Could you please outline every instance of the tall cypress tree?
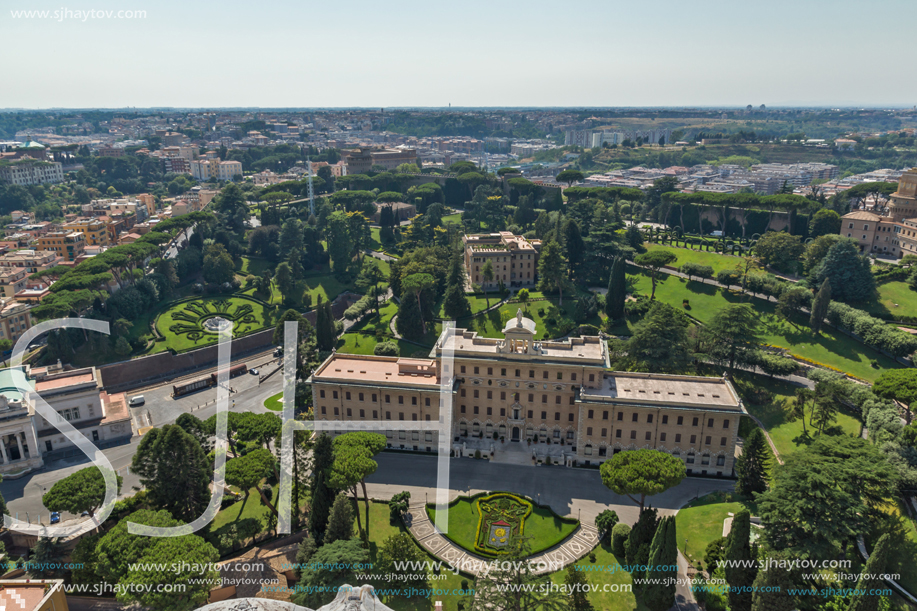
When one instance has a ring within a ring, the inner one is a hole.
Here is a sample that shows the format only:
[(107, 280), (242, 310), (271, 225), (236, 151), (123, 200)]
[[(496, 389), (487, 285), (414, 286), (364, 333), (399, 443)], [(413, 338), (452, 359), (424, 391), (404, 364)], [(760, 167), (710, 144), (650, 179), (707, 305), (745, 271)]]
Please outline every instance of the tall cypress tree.
[(316, 315), (316, 338), (319, 350), (328, 351), (334, 348), (336, 337), (334, 326), (334, 320), (331, 308), (331, 303), (328, 301), (323, 302), (320, 294)]
[(460, 261), (457, 257), (453, 261), (447, 281), (447, 287), (445, 293), (443, 306), (445, 315), (450, 318), (457, 319), (471, 315), (471, 309), (465, 294), (465, 280)]
[(353, 510), (350, 499), (343, 493), (339, 493), (335, 499), (330, 514), (324, 537), (324, 544), (330, 544), (340, 540), (349, 540), (353, 538), (353, 525), (354, 521)]
[[(889, 544), (889, 535), (885, 534), (879, 539), (867, 562), (862, 575), (857, 585), (857, 590), (864, 592), (881, 587), (874, 584), (881, 583), (876, 576), (885, 572), (886, 568)], [(880, 595), (872, 595), (862, 594), (853, 597), (847, 611), (878, 611), (881, 599)]]
[(831, 302), (831, 287), (829, 279), (826, 277), (821, 286), (812, 303), (810, 321), (810, 327), (815, 334), (818, 334), (826, 316)]
[(608, 293), (606, 296), (605, 311), (610, 320), (618, 320), (623, 319), (625, 312), (626, 287), (625, 262), (624, 257), (617, 257), (613, 264), (609, 280)]
[(675, 601), (677, 570), (677, 550), (675, 522), (674, 517), (665, 517), (659, 523), (652, 541), (646, 574), (647, 580), (643, 598), (646, 605), (651, 611), (666, 611), (672, 607)]
[(743, 447), (742, 454), (736, 462), (737, 481), (735, 487), (736, 492), (743, 495), (750, 496), (754, 493), (764, 493), (767, 489), (767, 468), (768, 456), (765, 437), (759, 428), (754, 428), (745, 440)]
[(792, 611), (797, 608), (795, 598), (788, 592), (792, 589), (799, 588), (796, 572), (789, 568), (789, 564), (785, 561), (789, 558), (781, 552), (769, 556), (768, 560), (773, 561), (766, 570), (760, 570), (754, 582), (755, 590), (752, 596), (752, 611)]
[(638, 520), (632, 529), (625, 545), (626, 553), (626, 560), (629, 565), (640, 564), (646, 564), (649, 556), (650, 546), (658, 525), (657, 510), (652, 508), (647, 508), (642, 511)]
[(733, 562), (725, 567), (726, 580), (729, 586), (728, 598), (730, 611), (750, 611), (752, 602), (752, 587), (757, 574), (757, 566), (741, 566), (754, 560), (750, 544), (750, 513), (744, 509), (735, 514), (731, 530), (726, 542), (726, 559)]
[(328, 474), (333, 463), (333, 451), (331, 438), (326, 434), (322, 434), (317, 438), (313, 450), (313, 465), (311, 487), (311, 511), (309, 517), (309, 529), (313, 538), (320, 544), (324, 541), (324, 536), (335, 495), (335, 491), (327, 485)]

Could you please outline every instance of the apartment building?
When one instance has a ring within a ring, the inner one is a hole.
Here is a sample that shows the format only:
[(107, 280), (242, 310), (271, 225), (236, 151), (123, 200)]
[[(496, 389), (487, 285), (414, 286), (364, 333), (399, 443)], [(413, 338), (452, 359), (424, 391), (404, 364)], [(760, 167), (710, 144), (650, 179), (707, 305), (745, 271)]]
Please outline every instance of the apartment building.
[(86, 246), (108, 246), (111, 242), (109, 234), (108, 224), (97, 218), (80, 218), (63, 224), (62, 229), (68, 232), (75, 232), (83, 235)]
[(23, 249), (6, 253), (0, 256), (0, 270), (4, 270), (20, 268), (24, 270), (29, 275), (58, 265), (62, 260), (58, 254), (52, 251), (44, 250)]
[(186, 159), (179, 157), (162, 157), (161, 159), (163, 166), (163, 171), (167, 173), (191, 174), (191, 163)]
[(362, 174), (370, 171), (373, 165), (381, 166), (388, 170), (394, 170), (400, 165), (406, 163), (417, 164), (417, 154), (415, 149), (402, 149), (360, 148), (354, 150), (344, 151), (343, 160), (347, 167), (346, 174)]
[[(497, 287), (501, 282), (508, 287), (533, 287), (537, 281), (538, 257), (541, 247), (541, 240), (529, 240), (522, 236), (515, 235), (510, 232), (500, 232), (491, 234), (475, 234), (463, 236), (465, 270), (474, 284), (490, 288)], [(493, 279), (486, 283), (482, 272), (489, 261), (494, 273)]]
[[(619, 451), (648, 448), (664, 451), (683, 460), (689, 474), (728, 476), (732, 473), (738, 424), (744, 407), (728, 378), (610, 372), (607, 346), (600, 337), (584, 337), (553, 341), (536, 341), (536, 324), (520, 312), (506, 323), (502, 338), (480, 338), (476, 332), (457, 328), (441, 336), (427, 359), (332, 354), (307, 381), (313, 388), (315, 419), (353, 422), (382, 421), (391, 424), (386, 433), (388, 447), (431, 452), (437, 447), (440, 416), (440, 387), (444, 377), (452, 380), (452, 445), (458, 455), (467, 438), (502, 438), (509, 442), (553, 443), (565, 446), (565, 463), (598, 464)], [(444, 352), (454, 353), (454, 371), (449, 372), (441, 359)], [(399, 426), (400, 421), (417, 423)]]
[(25, 186), (64, 182), (64, 176), (61, 163), (55, 162), (40, 161), (29, 158), (24, 158), (20, 160), (0, 163), (0, 182), (6, 182), (14, 185)]
[(238, 161), (221, 161), (217, 163), (217, 172), (216, 177), (222, 181), (231, 181), (243, 175), (243, 170), (242, 163)]
[(22, 268), (0, 268), (0, 296), (5, 299), (13, 298), (17, 293), (25, 288), (29, 274)]
[(36, 239), (34, 245), (36, 250), (52, 251), (66, 262), (73, 262), (85, 253), (85, 239), (82, 233), (62, 231), (64, 232), (52, 232), (40, 237)]

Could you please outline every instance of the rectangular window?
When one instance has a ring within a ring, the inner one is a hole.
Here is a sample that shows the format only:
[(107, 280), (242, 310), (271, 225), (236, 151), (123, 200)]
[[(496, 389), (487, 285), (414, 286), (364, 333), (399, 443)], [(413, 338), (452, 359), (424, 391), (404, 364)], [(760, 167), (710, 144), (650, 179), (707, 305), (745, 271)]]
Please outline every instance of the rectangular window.
[(576, 381), (577, 379), (577, 375), (576, 373), (572, 373), (571, 376), (571, 381)]
[(377, 410), (373, 410), (372, 413), (372, 417), (373, 419), (377, 419), (378, 417), (378, 412)]
[(602, 428), (601, 431), (601, 437), (603, 437), (603, 438), (607, 436), (607, 428)]
[(501, 375), (502, 377), (506, 377), (506, 372), (507, 372), (506, 368), (501, 368)]
[(466, 395), (466, 389), (462, 388), (460, 392), (460, 396), (463, 397), (467, 396)]
[(594, 382), (595, 380), (595, 375), (593, 374), (589, 374), (589, 382)]
[(588, 410), (587, 414), (587, 418), (589, 419), (593, 419), (594, 417), (594, 411), (592, 410)]
[(460, 368), (460, 372), (464, 374), (465, 372), (466, 374), (466, 369), (465, 365), (461, 365)]
[(675, 437), (675, 442), (677, 443), (681, 442), (681, 434), (676, 434)]
[(535, 371), (533, 370), (529, 370), (529, 378), (535, 378)]
[(609, 418), (609, 413), (606, 409), (603, 413), (602, 419), (604, 420), (608, 420)]
[(693, 419), (692, 426), (696, 427), (699, 423), (699, 419), (698, 417), (694, 417)]
[(548, 379), (548, 371), (546, 370), (544, 371), (543, 372), (543, 379)]
[(474, 406), (473, 409), (473, 413), (475, 414), (479, 414), (479, 408), (478, 406)]
[(339, 415), (339, 409), (338, 407), (334, 407), (334, 415), (337, 416)]
[(534, 400), (534, 395), (530, 393), (528, 395), (528, 402), (533, 402)]
[(326, 413), (326, 408), (325, 406), (321, 406), (321, 414), (325, 415)]
[(677, 425), (683, 425), (683, 416), (678, 416), (677, 419)]
[(418, 420), (418, 416), (415, 412), (413, 415), (412, 413), (412, 421), (416, 421)]
[(335, 399), (339, 398), (338, 397), (338, 391), (334, 390), (332, 393), (332, 397)]
[(364, 409), (360, 409), (359, 412), (359, 416), (360, 418), (364, 418), (365, 417), (365, 413)]
[(500, 415), (501, 417), (505, 417), (506, 416), (506, 412), (505, 408), (500, 408)]
[(636, 412), (632, 414), (632, 422), (638, 422), (638, 415)]
[(617, 420), (619, 421), (623, 421), (623, 416), (624, 416), (623, 412), (618, 412), (617, 415)]
[(632, 430), (630, 433), (630, 439), (636, 440), (637, 431), (636, 430)]
[(385, 397), (385, 403), (391, 403), (390, 395), (386, 394)]
[(617, 428), (615, 436), (617, 438), (621, 438), (622, 434), (622, 430)]
[(521, 370), (517, 369), (515, 371), (515, 377), (521, 377)]
[(474, 373), (475, 375), (479, 374), (479, 368), (480, 367), (476, 366), (474, 368)]
[(664, 425), (668, 424), (668, 415), (663, 415), (662, 418), (662, 424)]
[(568, 416), (568, 420), (569, 422), (573, 422), (574, 420), (574, 415), (573, 413), (569, 413)]
[(430, 400), (430, 398), (425, 398), (425, 406), (428, 407), (431, 405)]
[(690, 438), (690, 443), (692, 444), (696, 443), (697, 436), (695, 435), (691, 435)]
[(479, 390), (475, 389), (473, 392), (473, 397), (475, 398), (479, 398)]
[(506, 398), (506, 393), (505, 391), (501, 391), (500, 395), (500, 399), (503, 400), (507, 399)]
[(560, 371), (558, 371), (557, 374), (557, 380), (562, 380), (563, 378), (563, 373)]
[(653, 414), (648, 414), (647, 417), (647, 423), (653, 423)]
[(554, 420), (557, 421), (561, 420), (560, 419), (560, 412), (555, 412)]
[(321, 390), (320, 391), (320, 398), (325, 398), (325, 390), (323, 389)]
[(387, 420), (391, 420), (391, 413), (390, 411), (386, 411), (385, 414), (385, 419)]
[(466, 407), (465, 405), (461, 405), (460, 408), (460, 412), (462, 413), (466, 413)]
[(727, 418), (725, 421), (724, 419), (723, 428), (728, 430), (730, 421)]
[(416, 397), (411, 397), (412, 401), (412, 405), (417, 405), (417, 397), (415, 396)]
[(542, 400), (540, 401), (544, 404), (545, 403), (547, 403), (547, 395), (542, 395)]
[(527, 413), (527, 418), (529, 418), (529, 419), (533, 418), (533, 410), (528, 410)]
[(705, 445), (710, 445), (711, 443), (711, 436), (706, 436), (705, 441)]
[(666, 434), (667, 433), (663, 432), (661, 433), (660, 434), (660, 442), (665, 442), (666, 440)]
[(377, 400), (377, 396), (374, 392), (371, 396), (371, 399), (374, 404)]
[(652, 433), (649, 431), (648, 430), (645, 434), (645, 440), (647, 440), (647, 441), (651, 440)]
[(555, 404), (560, 404), (561, 402), (561, 397), (562, 396), (558, 395), (556, 396), (555, 397)]
[(404, 418), (404, 414), (403, 412), (399, 412), (399, 420), (402, 421), (406, 418)]
[(487, 399), (491, 400), (493, 397), (493, 391), (489, 390), (487, 392)]
[(713, 428), (714, 424), (714, 419), (711, 418), (709, 419), (707, 424), (708, 428)]
[(404, 399), (403, 395), (399, 395), (398, 400), (398, 404), (403, 405), (404, 403)]
[(591, 436), (592, 434), (592, 427), (587, 427), (587, 436)]
[(547, 416), (546, 417), (547, 412), (546, 411), (542, 411), (541, 414), (541, 418), (542, 420), (546, 420)]
[(493, 375), (493, 369), (492, 367), (488, 367), (487, 372), (488, 375)]
[(727, 444), (727, 438), (725, 437), (721, 437), (720, 445), (722, 446), (726, 446)]
[(363, 393), (359, 393), (358, 396), (358, 400), (361, 402), (365, 401), (364, 400), (364, 395)]
[(486, 414), (489, 416), (493, 415), (492, 414), (492, 409), (491, 407), (487, 407), (486, 410)]

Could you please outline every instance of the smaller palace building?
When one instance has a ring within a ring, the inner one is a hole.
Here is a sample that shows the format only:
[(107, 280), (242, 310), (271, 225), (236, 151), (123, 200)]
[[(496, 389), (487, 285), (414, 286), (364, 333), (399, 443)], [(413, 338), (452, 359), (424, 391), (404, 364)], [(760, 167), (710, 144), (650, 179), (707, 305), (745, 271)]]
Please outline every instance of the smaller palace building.
[[(507, 287), (533, 287), (537, 282), (538, 257), (542, 244), (540, 240), (529, 240), (522, 236), (515, 235), (509, 231), (490, 234), (475, 234), (463, 236), (465, 268), (472, 283), (490, 289), (498, 286), (501, 281)], [(490, 261), (494, 274), (492, 281), (485, 282), (483, 274), (484, 268)]]
[[(464, 328), (444, 332), (426, 359), (333, 354), (306, 381), (312, 384), (315, 419), (354, 422), (383, 421), (391, 424), (386, 433), (389, 447), (435, 453), (438, 441), (435, 425), (440, 421), (440, 389), (443, 378), (452, 380), (452, 446), (458, 456), (467, 439), (502, 439), (507, 443), (563, 445), (565, 464), (597, 465), (618, 452), (648, 447), (669, 453), (684, 461), (689, 474), (724, 476), (732, 475), (739, 420), (745, 410), (729, 378), (667, 375), (610, 371), (607, 344), (598, 336), (538, 341), (535, 323), (520, 312), (505, 325), (503, 338), (485, 338)], [(443, 353), (454, 355), (452, 373), (443, 362)], [(399, 422), (430, 422), (430, 428), (416, 425), (399, 427)]]

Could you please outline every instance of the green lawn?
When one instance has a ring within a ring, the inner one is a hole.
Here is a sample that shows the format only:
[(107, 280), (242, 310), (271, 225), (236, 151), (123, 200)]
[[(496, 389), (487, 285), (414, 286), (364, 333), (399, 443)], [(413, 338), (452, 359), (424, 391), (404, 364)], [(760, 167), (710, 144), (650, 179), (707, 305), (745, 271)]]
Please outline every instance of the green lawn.
[[(239, 317), (234, 323), (233, 333), (236, 337), (262, 329), (270, 325), (270, 318), (265, 306), (258, 302), (240, 295), (205, 297), (178, 303), (161, 313), (156, 320), (157, 331), (167, 340), (156, 344), (177, 351), (189, 350), (216, 343), (218, 334), (205, 331), (201, 325), (205, 319), (222, 315), (229, 318)], [(242, 318), (243, 308), (247, 306), (251, 308), (251, 321)], [(229, 302), (228, 309), (220, 309), (219, 302)], [(194, 320), (187, 320), (182, 317), (186, 314)], [(197, 311), (189, 309), (189, 305), (197, 307)], [(198, 314), (205, 311), (199, 308), (206, 308), (206, 314)]]
[[(763, 387), (774, 394), (774, 400), (762, 405), (756, 405), (746, 399), (745, 406), (749, 413), (759, 418), (782, 456), (793, 452), (801, 446), (810, 444), (817, 434), (809, 422), (809, 410), (807, 410), (806, 429), (808, 435), (803, 435), (803, 424), (801, 419), (792, 419), (789, 415), (796, 387), (778, 380), (770, 380), (765, 377), (739, 373), (740, 378), (753, 379), (756, 386)], [(860, 434), (861, 422), (853, 415), (842, 409), (837, 415), (837, 420), (831, 428), (826, 430), (824, 434), (856, 436)]]
[(745, 501), (733, 493), (716, 492), (697, 499), (679, 510), (676, 516), (677, 539), (680, 551), (684, 552), (687, 538), (687, 556), (692, 565), (701, 567), (705, 550), (708, 545), (722, 536), (724, 520), (728, 517), (728, 513), (735, 513), (745, 507), (755, 515), (755, 506), (749, 501)]
[(380, 251), (382, 247), (381, 244), (380, 231), (382, 230), (378, 227), (370, 227), (371, 238), (369, 246), (369, 249), (375, 251)]
[[(588, 555), (577, 562), (573, 565), (590, 568), (602, 566), (602, 571), (586, 570), (582, 572), (588, 584), (608, 584), (624, 586), (632, 586), (632, 575), (624, 570), (622, 564), (626, 563), (625, 559), (614, 556), (609, 545), (603, 543), (594, 550), (596, 560), (594, 564), (589, 561)], [(629, 592), (615, 592), (603, 591), (604, 585), (598, 585), (598, 589), (589, 593), (588, 598), (596, 611), (647, 611), (647, 607), (640, 601), (637, 601), (634, 594)], [(551, 580), (557, 584), (563, 584), (567, 569), (550, 574)]]
[(453, 214), (442, 217), (443, 224), (448, 223), (461, 224), (461, 215), (462, 214), (458, 213)]
[[(719, 310), (731, 304), (748, 302), (760, 313), (764, 328), (763, 341), (768, 344), (789, 349), (793, 355), (838, 369), (868, 381), (874, 381), (884, 369), (899, 367), (897, 363), (840, 332), (825, 328), (818, 337), (814, 337), (806, 325), (799, 330), (775, 314), (775, 304), (731, 291), (723, 291), (712, 285), (660, 273), (657, 277), (656, 299), (681, 309), (683, 300), (688, 299), (690, 308), (686, 312), (703, 323), (710, 321)], [(637, 292), (650, 295), (652, 286), (649, 274), (642, 271), (633, 276)], [(874, 359), (878, 361), (880, 368), (873, 368), (869, 362)], [(632, 266), (629, 271), (637, 271)]]
[(898, 281), (882, 283), (878, 286), (879, 298), (862, 309), (875, 316), (888, 319), (899, 319), (904, 316), (917, 317), (917, 292), (910, 288), (907, 282)]
[(272, 411), (282, 411), (283, 407), (282, 397), (284, 392), (280, 392), (266, 399), (264, 403), (264, 407)]
[[(522, 309), (524, 316), (533, 320), (536, 324), (537, 333), (534, 339), (538, 340), (555, 338), (564, 335), (556, 326), (546, 324), (545, 318), (551, 305), (556, 305), (566, 312), (566, 317), (572, 320), (576, 302), (575, 295), (564, 295), (563, 306), (559, 305), (559, 299), (555, 296), (543, 300), (531, 301), (524, 307), (518, 303), (507, 303), (500, 308), (461, 322), (468, 329), (477, 331), (481, 337), (503, 338), (504, 321), (516, 316), (517, 310)], [(594, 316), (585, 322), (597, 326), (601, 325), (601, 321), (598, 316)]]
[[(562, 519), (549, 508), (532, 504), (533, 508), (531, 514), (524, 520), (523, 535), (529, 539), (532, 553), (547, 549), (561, 542), (576, 530), (577, 525)], [(460, 546), (473, 553), (481, 554), (475, 551), (475, 543), (480, 515), (477, 505), (477, 499), (462, 497), (449, 507), (449, 529), (448, 538)], [(432, 504), (427, 506), (427, 512), (431, 521), (435, 522), (436, 510)]]
[[(473, 315), (483, 311), (489, 307), (494, 305), (500, 301), (500, 296), (496, 291), (485, 296), (473, 295), (465, 295), (468, 301)], [(437, 308), (437, 312), (436, 316), (439, 318), (447, 318), (444, 310), (444, 306), (441, 302)]]
[(250, 275), (261, 276), (265, 270), (273, 269), (273, 265), (268, 260), (261, 258), (251, 258), (243, 255), (236, 264), (235, 270), (237, 274), (244, 276)]
[(694, 263), (700, 265), (707, 265), (712, 267), (715, 275), (719, 270), (730, 269), (734, 269), (737, 265), (744, 264), (743, 259), (739, 257), (712, 252), (703, 251), (649, 243), (644, 245), (648, 251), (657, 250), (663, 250), (671, 252), (677, 256), (677, 260), (670, 265), (674, 267), (679, 267), (685, 263)]
[[(342, 292), (352, 289), (351, 285), (342, 283), (335, 278), (333, 274), (327, 273), (309, 276), (301, 281), (301, 290), (308, 289), (313, 307), (317, 304), (319, 295), (322, 296), (323, 301), (328, 301), (332, 300)], [(273, 282), (271, 286), (272, 293), (269, 299), (265, 297), (265, 300), (272, 304), (281, 304), (283, 297), (276, 285)], [(243, 290), (242, 294), (254, 296), (256, 292), (254, 288)], [(382, 269), (387, 272), (387, 268), (380, 264), (384, 262), (379, 262)], [(261, 298), (260, 293), (257, 297)]]
[[(263, 504), (257, 489), (253, 487), (249, 492), (249, 496), (238, 501), (219, 511), (206, 531), (205, 538), (218, 549), (222, 548), (219, 544), (220, 535), (226, 531), (232, 523), (252, 518), (262, 524), (261, 534), (267, 531), (267, 523), (270, 510), (267, 506)], [(271, 502), (276, 506), (278, 500), (279, 486), (273, 486)]]

